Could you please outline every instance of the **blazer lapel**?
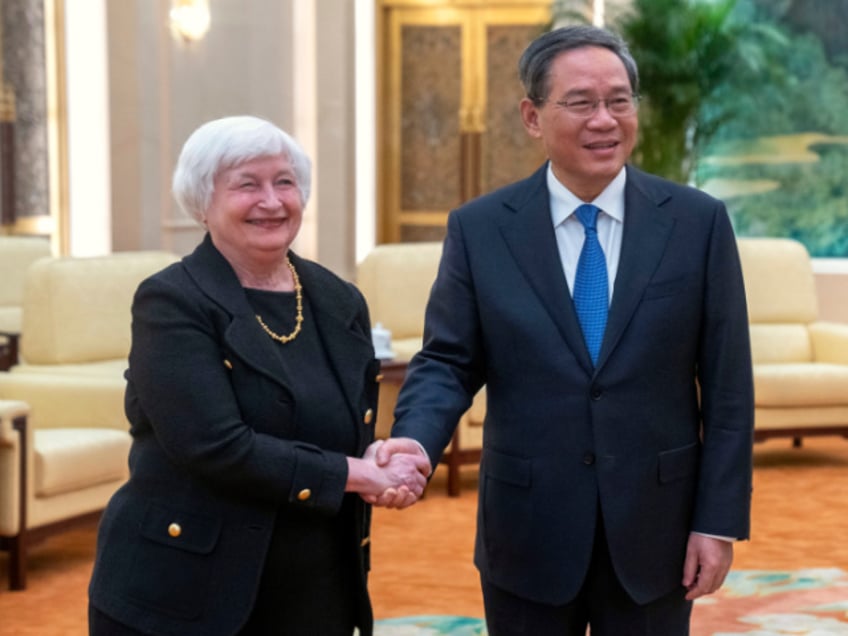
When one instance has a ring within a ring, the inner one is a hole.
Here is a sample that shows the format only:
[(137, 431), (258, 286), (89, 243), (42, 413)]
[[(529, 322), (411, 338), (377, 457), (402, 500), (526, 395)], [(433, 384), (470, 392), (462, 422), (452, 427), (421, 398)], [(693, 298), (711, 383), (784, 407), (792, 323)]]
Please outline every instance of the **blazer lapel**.
[(550, 212), (550, 197), (546, 182), (547, 163), (526, 181), (526, 185), (512, 198), (504, 201), (504, 205), (515, 213), (501, 227), (501, 232), (516, 263), (571, 350), (588, 373), (592, 374), (592, 362), (585, 344), (560, 259)]
[(257, 326), (254, 312), (247, 300), (246, 295), (231, 266), (215, 247), (208, 234), (194, 252), (183, 261), (186, 270), (196, 283), (211, 300), (221, 306), (232, 316), (232, 320), (224, 335), (225, 340), (229, 343), (233, 351), (248, 365), (279, 384), (280, 380), (277, 363), (270, 340)]
[[(361, 308), (352, 292), (341, 282), (320, 267), (291, 254), (291, 259), (299, 274), (304, 291), (308, 298), (318, 330), (329, 360), (335, 371), (352, 413), (358, 418), (360, 401), (365, 389), (364, 382), (368, 376), (366, 365), (375, 360), (370, 332), (365, 332), (357, 319)], [(373, 376), (377, 375), (379, 367), (375, 366)]]
[(600, 368), (614, 349), (637, 307), (646, 288), (662, 257), (674, 224), (674, 218), (661, 211), (659, 206), (670, 197), (669, 192), (649, 187), (642, 178), (640, 172), (628, 166), (627, 182), (625, 189), (625, 217), (620, 258), (607, 325), (596, 368)]
[[(338, 279), (315, 264), (290, 253), (290, 258), (297, 270), (311, 309), (311, 314), (344, 394), (354, 421), (358, 421), (360, 397), (365, 394), (364, 382), (368, 375), (365, 365), (374, 361), (373, 376), (378, 374), (379, 364), (374, 358), (370, 332), (365, 333), (357, 320), (360, 309), (355, 296)], [(285, 386), (284, 378), (280, 376), (278, 362), (273, 351), (274, 344), (258, 326), (255, 316), (242, 287), (230, 265), (215, 247), (208, 235), (195, 252), (182, 261), (188, 273), (210, 299), (221, 306), (233, 317), (224, 335), (232, 350), (249, 366), (278, 384)]]

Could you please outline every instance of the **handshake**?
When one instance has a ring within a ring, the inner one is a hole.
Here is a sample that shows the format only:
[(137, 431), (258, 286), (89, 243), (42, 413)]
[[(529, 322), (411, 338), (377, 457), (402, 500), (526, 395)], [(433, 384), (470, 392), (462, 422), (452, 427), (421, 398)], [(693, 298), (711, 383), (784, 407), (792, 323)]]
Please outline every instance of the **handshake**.
[(366, 502), (379, 506), (402, 509), (416, 503), (422, 494), (432, 470), (429, 458), (421, 446), (412, 438), (391, 438), (387, 440), (377, 440), (369, 446), (362, 458), (348, 457), (348, 478), (346, 490), (359, 493)]

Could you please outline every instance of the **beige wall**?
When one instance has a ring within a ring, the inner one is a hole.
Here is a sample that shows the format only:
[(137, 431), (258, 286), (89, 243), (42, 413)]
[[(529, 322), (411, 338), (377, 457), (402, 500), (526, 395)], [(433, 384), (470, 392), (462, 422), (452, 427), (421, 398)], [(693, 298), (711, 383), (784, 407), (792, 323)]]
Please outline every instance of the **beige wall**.
[(269, 119), (297, 137), (313, 159), (313, 198), (307, 207), (304, 228), (294, 249), (303, 255), (317, 260), (349, 279), (355, 268), (354, 54), (353, 3), (348, 0), (217, 0), (211, 4), (212, 20), (210, 31), (201, 41), (190, 43), (174, 40), (167, 26), (168, 0), (123, 0), (107, 3), (111, 127), (113, 250), (164, 248), (183, 254), (189, 252), (203, 236), (199, 227), (179, 211), (170, 194), (170, 178), (176, 158), (185, 139), (200, 124), (212, 118), (236, 114), (252, 114)]
[(816, 283), (819, 305), (819, 318), (823, 320), (848, 323), (848, 272), (840, 273), (816, 273)]

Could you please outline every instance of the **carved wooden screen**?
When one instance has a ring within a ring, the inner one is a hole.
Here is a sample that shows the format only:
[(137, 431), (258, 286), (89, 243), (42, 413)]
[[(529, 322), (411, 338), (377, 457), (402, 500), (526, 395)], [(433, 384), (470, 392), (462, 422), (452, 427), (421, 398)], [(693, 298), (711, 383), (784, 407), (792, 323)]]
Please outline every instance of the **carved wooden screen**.
[(383, 0), (380, 29), (382, 42), (379, 74), (379, 115), (380, 145), (378, 177), (380, 242), (403, 242), (442, 239), (448, 212), (466, 200), (526, 176), (544, 160), (540, 145), (523, 130), (517, 105), (524, 94), (517, 76), (517, 61), (524, 48), (550, 22), (550, 1), (537, 0), (488, 1), (474, 0)]

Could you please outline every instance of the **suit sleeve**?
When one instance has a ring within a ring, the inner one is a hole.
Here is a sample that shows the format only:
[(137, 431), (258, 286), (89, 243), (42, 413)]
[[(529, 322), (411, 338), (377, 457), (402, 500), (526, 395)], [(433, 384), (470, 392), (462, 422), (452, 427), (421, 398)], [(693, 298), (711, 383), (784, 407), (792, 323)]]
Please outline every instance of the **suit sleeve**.
[(752, 482), (752, 458), (754, 411), (753, 379), (746, 299), (740, 262), (734, 234), (724, 206), (715, 217), (709, 249), (698, 368), (703, 434), (703, 450), (692, 530), (700, 533), (745, 539), (749, 537)]
[(408, 373), (398, 399), (392, 436), (412, 437), (421, 443), (434, 465), (438, 463), (445, 448), (449, 443), (460, 418), (469, 407), (474, 395), (485, 382), (478, 309), (473, 282), (473, 274), (469, 266), (462, 226), (456, 212), (449, 216), (445, 242), (436, 280), (431, 290), (425, 314), (424, 339), (422, 350), (410, 361)]

